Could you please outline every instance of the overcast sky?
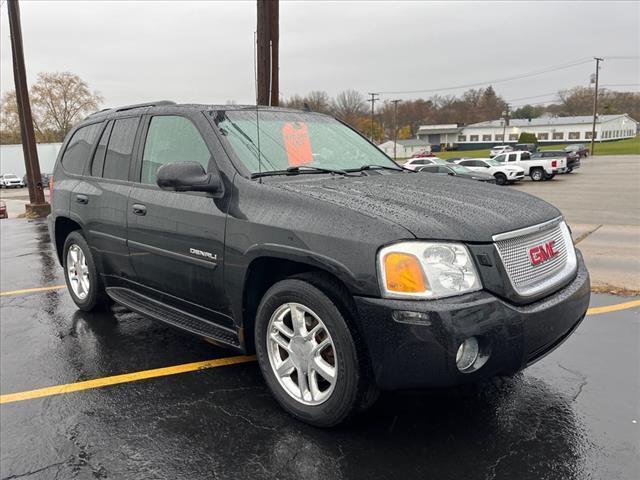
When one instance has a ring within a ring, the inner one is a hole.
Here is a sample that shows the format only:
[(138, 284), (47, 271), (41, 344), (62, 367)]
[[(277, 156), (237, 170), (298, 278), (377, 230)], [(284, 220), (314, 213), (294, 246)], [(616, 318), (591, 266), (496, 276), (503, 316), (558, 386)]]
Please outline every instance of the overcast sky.
[[(640, 2), (405, 2), (280, 2), (280, 75), (281, 97), (322, 89), (333, 95), (349, 87), (364, 92), (436, 89), (506, 78), (592, 56), (632, 56), (634, 60), (606, 60), (601, 71), (601, 84), (633, 84), (615, 89), (640, 91)], [(106, 107), (158, 99), (169, 99), (181, 102), (224, 103), (230, 100), (248, 104), (255, 100), (253, 46), (256, 24), (255, 1), (216, 2), (154, 1), (66, 2), (20, 0), (28, 80), (31, 85), (41, 71), (70, 71), (79, 75), (104, 96)], [(555, 72), (493, 85), (506, 100), (546, 94), (577, 85), (587, 85), (594, 67), (592, 62)], [(4, 0), (1, 9), (1, 91), (14, 88), (7, 11)], [(384, 94), (383, 99), (416, 97), (421, 95)], [(549, 95), (527, 100), (534, 103), (550, 99)], [(441, 92), (460, 93), (464, 89)], [(528, 101), (514, 101), (515, 106)]]

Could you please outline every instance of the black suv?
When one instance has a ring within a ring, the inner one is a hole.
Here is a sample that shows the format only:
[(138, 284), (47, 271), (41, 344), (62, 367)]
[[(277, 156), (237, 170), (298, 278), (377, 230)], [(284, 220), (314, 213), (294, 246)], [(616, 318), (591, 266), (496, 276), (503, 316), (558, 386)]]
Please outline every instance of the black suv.
[(331, 117), (315, 113), (266, 107), (186, 105), (161, 102), (107, 110), (91, 115), (69, 133), (58, 158), (52, 183), (51, 235), (73, 300), (81, 310), (91, 310), (110, 299), (131, 309), (240, 352), (255, 352), (266, 383), (282, 406), (299, 419), (315, 425), (331, 426), (374, 403), (378, 390), (446, 386), (515, 373), (553, 350), (574, 331), (586, 313), (590, 295), (589, 276), (559, 210), (536, 197), (475, 181), (405, 171), (353, 129)]

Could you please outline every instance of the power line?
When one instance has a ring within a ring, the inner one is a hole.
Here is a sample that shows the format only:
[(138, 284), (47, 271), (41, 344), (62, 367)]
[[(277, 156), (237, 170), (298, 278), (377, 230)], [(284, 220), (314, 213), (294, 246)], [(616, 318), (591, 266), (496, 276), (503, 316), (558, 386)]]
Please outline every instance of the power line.
[(585, 57), (554, 66), (552, 66), (522, 74), (474, 83), (460, 85), (452, 87), (445, 87), (433, 89), (410, 90), (404, 91), (387, 91), (379, 92), (382, 94), (402, 94), (425, 93), (431, 93), (435, 92), (455, 90), (463, 88), (468, 88), (490, 84), (501, 83), (544, 74), (569, 68), (589, 63), (593, 60), (589, 57)]

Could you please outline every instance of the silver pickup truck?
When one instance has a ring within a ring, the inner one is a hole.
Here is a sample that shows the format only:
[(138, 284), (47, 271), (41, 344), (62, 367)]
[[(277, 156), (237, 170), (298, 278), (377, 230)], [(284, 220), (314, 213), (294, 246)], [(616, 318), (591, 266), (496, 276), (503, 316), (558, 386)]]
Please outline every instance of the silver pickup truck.
[(559, 156), (556, 158), (532, 158), (531, 152), (525, 151), (517, 151), (499, 154), (493, 160), (513, 166), (521, 166), (524, 170), (525, 176), (529, 176), (534, 181), (549, 180), (553, 179), (556, 174), (567, 172), (567, 162), (565, 157)]

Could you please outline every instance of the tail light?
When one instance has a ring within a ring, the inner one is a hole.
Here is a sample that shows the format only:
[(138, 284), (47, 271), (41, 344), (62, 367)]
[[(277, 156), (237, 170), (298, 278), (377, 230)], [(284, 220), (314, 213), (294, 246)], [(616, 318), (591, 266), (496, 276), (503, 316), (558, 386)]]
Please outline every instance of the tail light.
[(554, 168), (557, 168), (557, 160), (552, 160), (551, 166)]
[(54, 178), (52, 174), (49, 179), (49, 203), (52, 204), (53, 198), (54, 180)]

